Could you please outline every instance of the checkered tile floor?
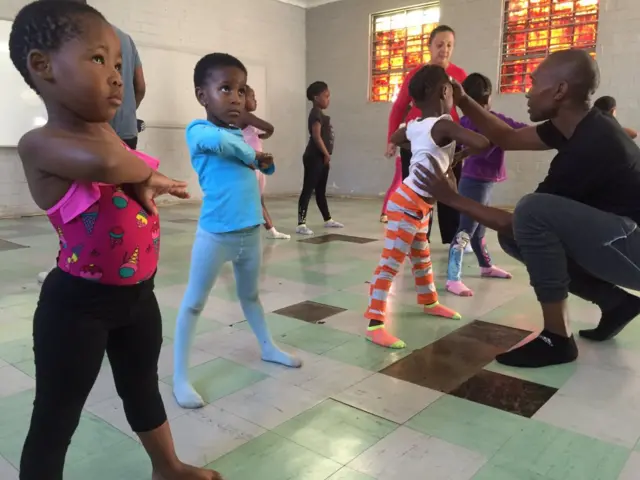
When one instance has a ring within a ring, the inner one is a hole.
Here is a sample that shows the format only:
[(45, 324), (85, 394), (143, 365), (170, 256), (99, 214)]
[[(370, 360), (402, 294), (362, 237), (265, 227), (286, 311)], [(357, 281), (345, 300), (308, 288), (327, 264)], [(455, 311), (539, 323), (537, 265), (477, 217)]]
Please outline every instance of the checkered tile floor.
[[(342, 231), (323, 232), (318, 214), (312, 210), (309, 225), (318, 233), (317, 237), (284, 241), (265, 240), (261, 295), (273, 336), (282, 347), (303, 357), (304, 368), (294, 371), (260, 362), (255, 342), (238, 306), (231, 269), (225, 270), (202, 315), (192, 359), (191, 378), (209, 405), (198, 411), (183, 411), (171, 396), (172, 340), (177, 310), (186, 285), (198, 206), (163, 208), (162, 262), (157, 281), (157, 295), (163, 311), (165, 343), (159, 362), (160, 385), (181, 459), (215, 468), (229, 480), (364, 480), (368, 479), (493, 480), (640, 480), (640, 323), (630, 325), (617, 340), (600, 346), (579, 341), (580, 357), (576, 364), (531, 371), (505, 368), (492, 362), (495, 355), (512, 347), (540, 327), (540, 314), (523, 267), (501, 253), (491, 236), (495, 263), (515, 274), (513, 281), (481, 280), (471, 255), (467, 256), (464, 279), (477, 295), (462, 300), (443, 293), (440, 301), (464, 314), (462, 322), (426, 318), (415, 304), (410, 269), (406, 268), (397, 279), (390, 304), (390, 329), (409, 344), (404, 351), (388, 351), (370, 344), (362, 338), (369, 280), (380, 255), (383, 226), (377, 223), (380, 203), (376, 201), (330, 199), (334, 218), (348, 225)], [(53, 263), (57, 239), (44, 217), (0, 221), (0, 479), (13, 480), (29, 419), (34, 385), (31, 319), (39, 291), (35, 275)], [(150, 478), (150, 464), (125, 419), (106, 363), (90, 396), (67, 459), (65, 479), (140, 480)], [(280, 229), (291, 234), (295, 227), (295, 199), (271, 199), (270, 211)], [(573, 329), (597, 323), (598, 313), (591, 305), (571, 298)], [(443, 291), (447, 249), (436, 242), (432, 248), (439, 289)]]

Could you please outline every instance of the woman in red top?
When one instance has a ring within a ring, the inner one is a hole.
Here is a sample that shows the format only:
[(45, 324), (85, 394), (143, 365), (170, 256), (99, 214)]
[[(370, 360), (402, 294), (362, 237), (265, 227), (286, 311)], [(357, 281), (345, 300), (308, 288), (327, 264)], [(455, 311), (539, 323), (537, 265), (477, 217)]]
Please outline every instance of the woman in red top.
[[(429, 39), (429, 48), (431, 56), (430, 64), (435, 64), (444, 67), (447, 73), (461, 84), (467, 75), (463, 69), (450, 62), (455, 43), (455, 31), (447, 25), (440, 25), (431, 32)], [(411, 104), (408, 88), (411, 79), (422, 66), (417, 67), (408, 74), (403, 83), (397, 98), (392, 107), (389, 119), (388, 144), (386, 154), (389, 158), (396, 155), (396, 146), (390, 142), (391, 135), (398, 129), (401, 124), (420, 117), (420, 111)], [(458, 212), (443, 204), (438, 204), (438, 220), (443, 244), (450, 244), (458, 228), (459, 218)], [(409, 168), (411, 157), (411, 151), (406, 149), (400, 149), (402, 164), (402, 177), (403, 181), (409, 174)], [(462, 164), (458, 164), (454, 170), (455, 177), (459, 180)], [(450, 113), (453, 118), (458, 123), (459, 117), (455, 106)]]

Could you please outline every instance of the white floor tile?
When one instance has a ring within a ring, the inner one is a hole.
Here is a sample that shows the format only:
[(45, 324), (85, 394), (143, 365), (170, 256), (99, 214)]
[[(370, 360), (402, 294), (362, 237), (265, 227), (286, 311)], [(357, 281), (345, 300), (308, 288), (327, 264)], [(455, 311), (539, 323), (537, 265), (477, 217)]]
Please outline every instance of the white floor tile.
[(195, 348), (216, 356), (224, 356), (225, 352), (230, 352), (234, 350), (252, 346), (257, 350), (258, 344), (256, 339), (252, 332), (237, 328), (227, 326), (216, 330), (202, 334), (196, 337), (193, 346)]
[(628, 370), (595, 367), (588, 365), (579, 365), (575, 373), (559, 391), (533, 417), (550, 424), (632, 449), (640, 437), (640, 378)]
[[(131, 429), (126, 418), (122, 402), (120, 398), (116, 396), (102, 401), (98, 403), (86, 406), (86, 410), (92, 413), (118, 429), (127, 435), (138, 441), (138, 437), (135, 432)], [(187, 414), (191, 410), (182, 409), (176, 402), (173, 396), (172, 387), (159, 381), (159, 389), (164, 405), (167, 418), (170, 421), (182, 415)]]
[(5, 480), (18, 480), (18, 470), (13, 467), (7, 460), (0, 456), (0, 479)]
[(442, 393), (426, 388), (418, 386), (381, 374), (375, 374), (349, 388), (340, 394), (333, 396), (336, 400), (398, 423), (404, 423), (440, 397)]
[(533, 418), (561, 428), (569, 430), (608, 442), (618, 444), (627, 448), (632, 448), (637, 442), (640, 437), (640, 410), (627, 408), (601, 402), (596, 402), (560, 394), (556, 394), (535, 414)]
[(264, 433), (264, 429), (217, 407), (212, 405), (208, 405), (202, 409), (181, 416), (170, 422), (173, 436), (178, 456), (183, 462), (199, 466), (204, 466), (252, 439)]
[(632, 452), (625, 466), (618, 479), (619, 480), (636, 480), (640, 479), (640, 453), (636, 452)]
[(363, 312), (349, 310), (342, 312), (325, 319), (325, 325), (329, 326), (332, 328), (356, 335), (362, 335), (366, 332), (367, 321), (363, 318)]
[(272, 429), (284, 422), (318, 404), (327, 397), (308, 391), (273, 378), (268, 378), (217, 401), (213, 405), (230, 412), (251, 422), (268, 429)]
[(344, 363), (321, 356), (314, 356), (313, 360), (304, 364), (302, 368), (295, 370), (282, 371), (276, 377), (283, 381), (326, 396), (338, 395), (350, 387), (373, 375), (371, 371), (345, 364)]
[[(163, 346), (160, 353), (158, 364), (158, 374), (159, 378), (163, 378), (172, 375), (174, 371), (174, 345), (173, 343)], [(216, 355), (206, 352), (196, 348), (192, 348), (189, 358), (189, 365), (192, 367), (205, 363), (216, 358)]]
[(92, 406), (118, 396), (115, 386), (111, 369), (108, 365), (102, 367), (85, 404), (85, 407)]
[(25, 374), (21, 371), (10, 365), (8, 365), (0, 368), (0, 397), (6, 397), (30, 389), (35, 388), (35, 380)]
[(484, 464), (486, 460), (482, 455), (448, 443), (433, 437), (429, 437), (405, 427), (400, 427), (347, 465), (355, 470), (379, 479), (427, 480), (470, 480)]

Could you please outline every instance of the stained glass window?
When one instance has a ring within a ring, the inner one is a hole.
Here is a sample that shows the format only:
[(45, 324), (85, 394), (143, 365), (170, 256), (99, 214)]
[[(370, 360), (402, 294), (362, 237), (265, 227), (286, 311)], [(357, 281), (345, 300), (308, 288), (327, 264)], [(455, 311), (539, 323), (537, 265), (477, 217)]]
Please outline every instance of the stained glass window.
[(429, 35), (438, 24), (441, 10), (437, 4), (429, 4), (372, 15), (371, 81), (370, 100), (374, 102), (390, 102), (395, 100), (405, 77), (413, 68), (429, 61), (430, 57), (428, 46)]
[(587, 50), (595, 59), (599, 12), (599, 0), (505, 0), (502, 54), (500, 76), (500, 93), (524, 93), (531, 87), (530, 75), (544, 58), (554, 51), (575, 48)]

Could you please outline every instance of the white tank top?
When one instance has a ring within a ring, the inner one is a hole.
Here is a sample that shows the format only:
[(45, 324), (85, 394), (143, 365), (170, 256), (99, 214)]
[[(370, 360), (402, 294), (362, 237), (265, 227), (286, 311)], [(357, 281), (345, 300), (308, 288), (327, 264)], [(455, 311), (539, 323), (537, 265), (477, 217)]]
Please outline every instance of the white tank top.
[(456, 145), (455, 140), (443, 147), (438, 146), (434, 141), (431, 135), (431, 131), (436, 122), (442, 119), (453, 120), (450, 115), (446, 114), (439, 117), (431, 117), (410, 121), (406, 128), (406, 135), (411, 144), (411, 148), (412, 156), (409, 169), (409, 176), (404, 180), (404, 184), (423, 197), (431, 197), (430, 193), (417, 186), (417, 178), (415, 174), (417, 165), (422, 165), (432, 172), (434, 169), (427, 155), (428, 154), (435, 158), (441, 169), (446, 172), (451, 164), (455, 151)]

